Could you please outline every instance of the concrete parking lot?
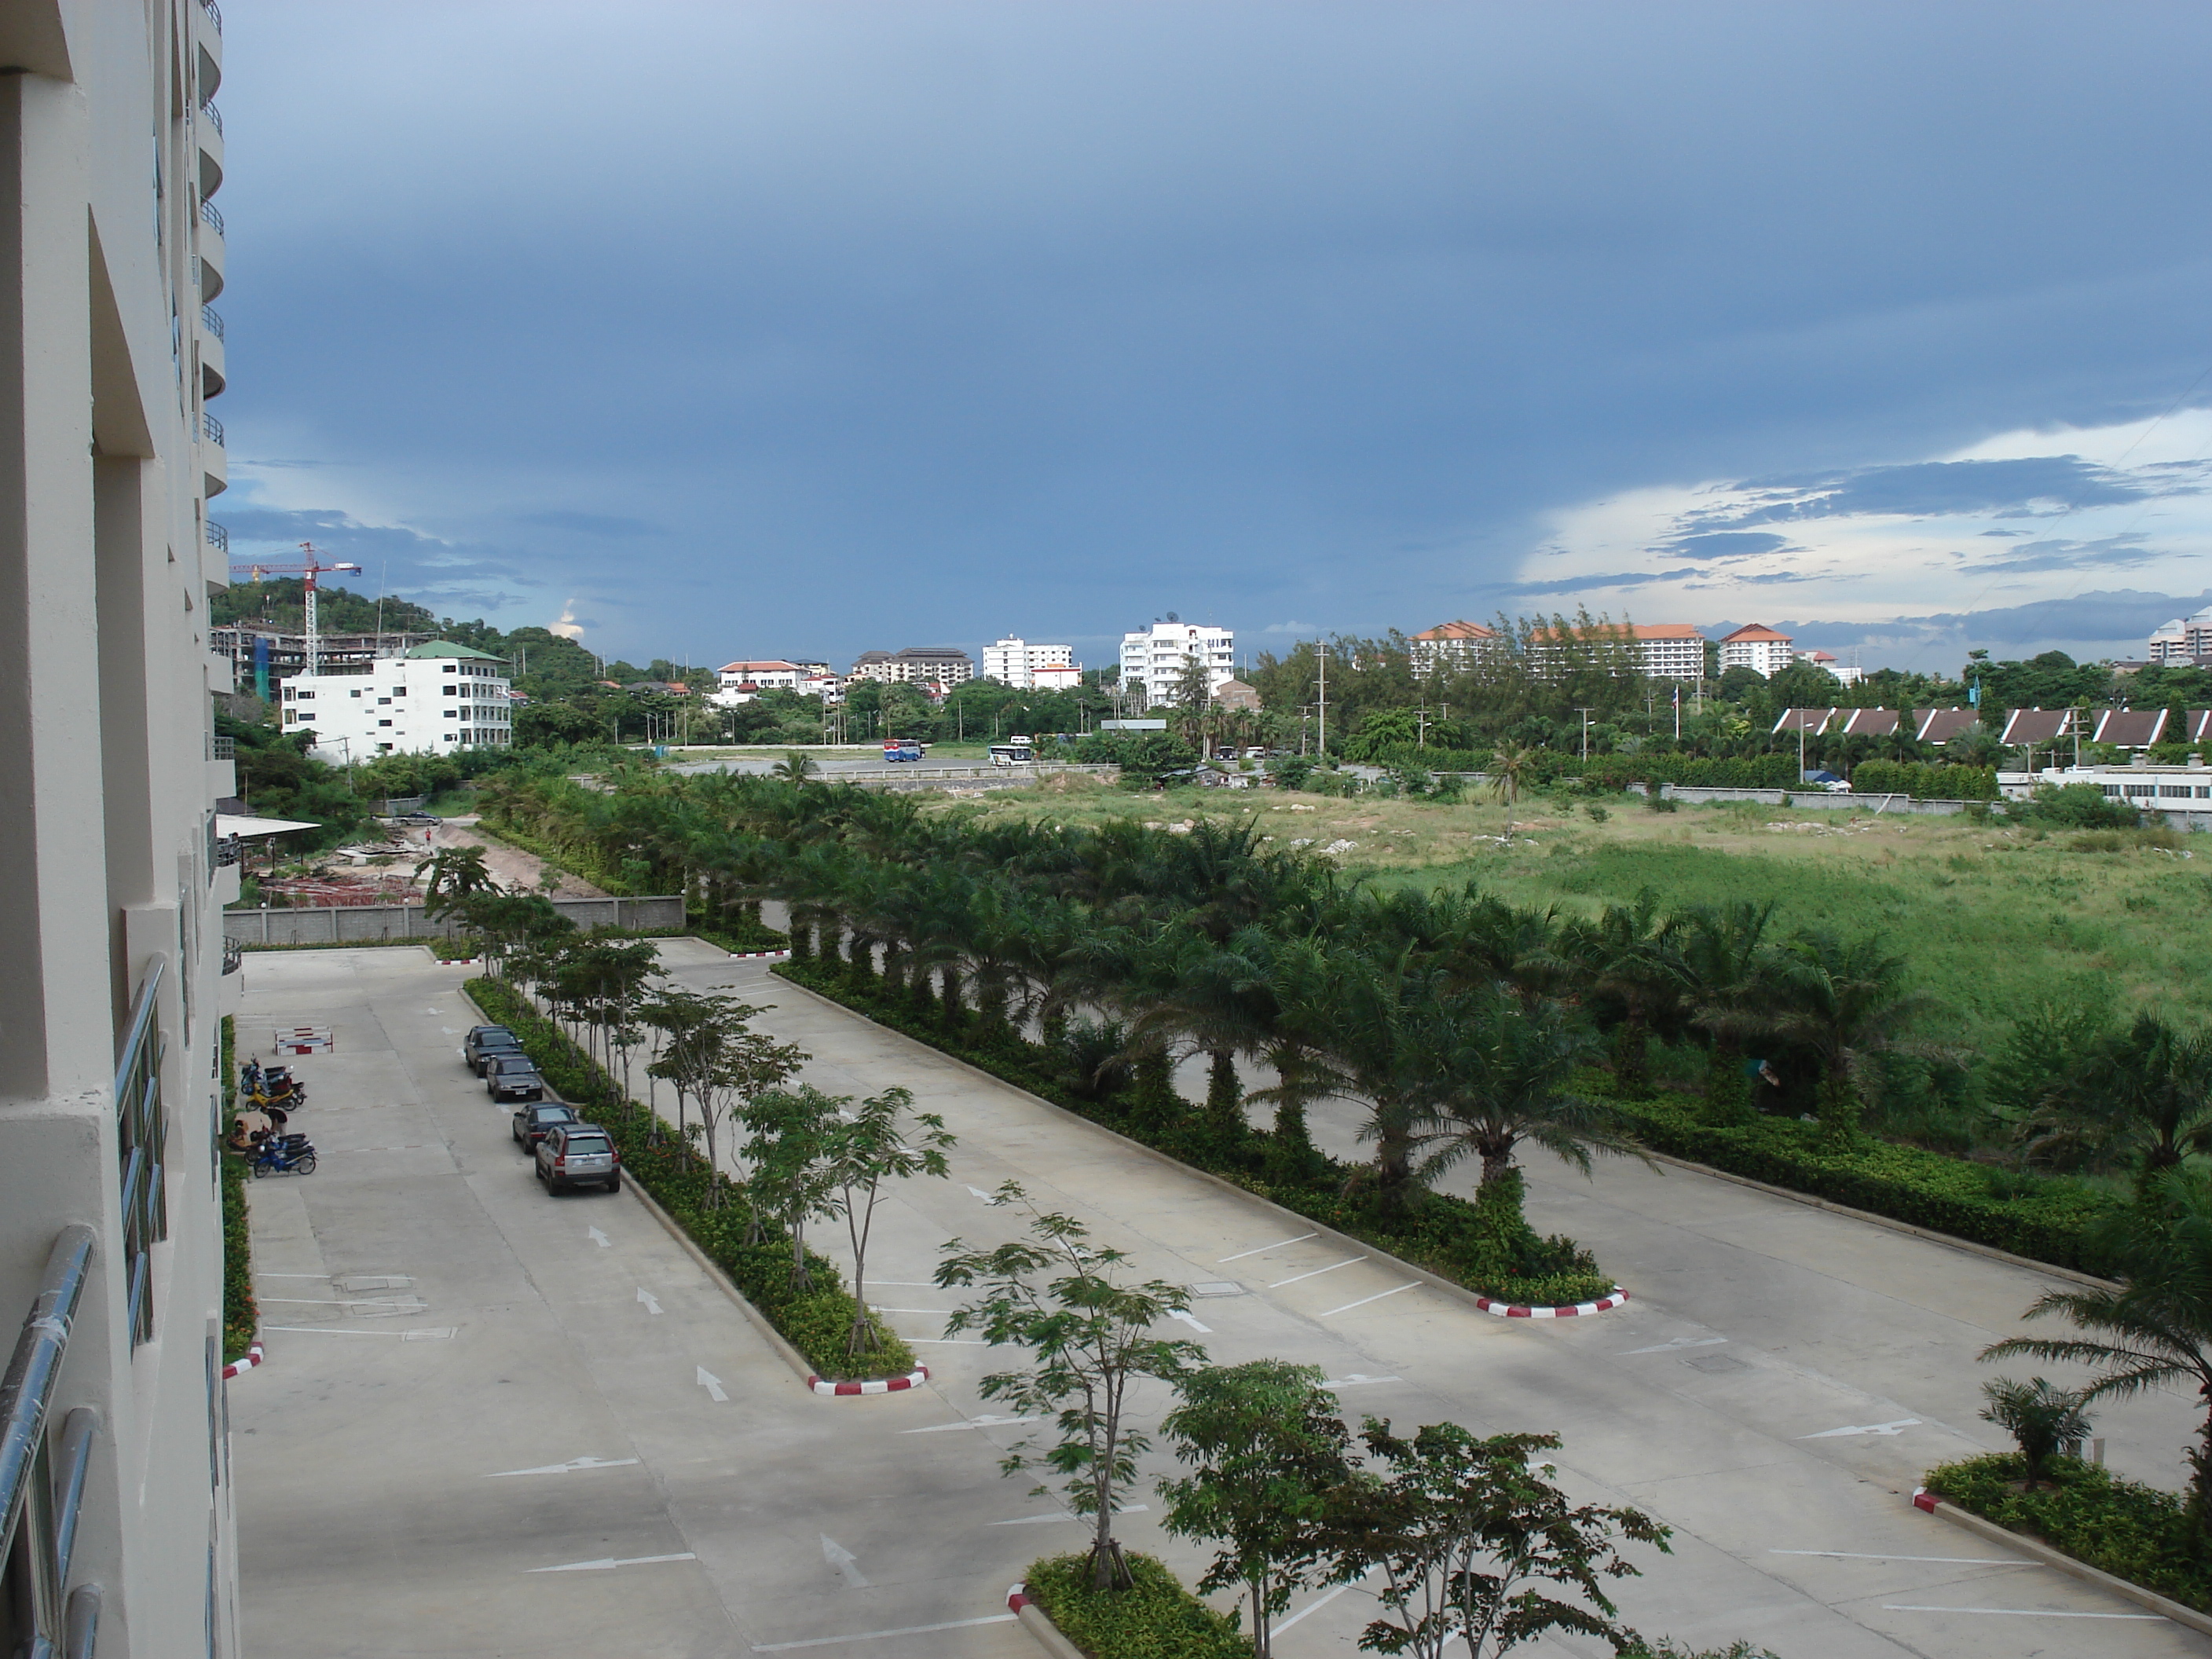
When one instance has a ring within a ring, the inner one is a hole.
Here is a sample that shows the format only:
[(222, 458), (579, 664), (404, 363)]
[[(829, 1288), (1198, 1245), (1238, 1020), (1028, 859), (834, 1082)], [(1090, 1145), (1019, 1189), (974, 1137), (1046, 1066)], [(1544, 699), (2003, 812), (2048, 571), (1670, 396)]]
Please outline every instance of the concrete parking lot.
[[(1080, 1529), (995, 1466), (1022, 1426), (994, 1419), (976, 1389), (1006, 1357), (941, 1337), (951, 1297), (929, 1282), (942, 1243), (1011, 1237), (1017, 1218), (984, 1200), (1006, 1178), (1085, 1219), (1146, 1275), (1238, 1287), (1194, 1303), (1194, 1334), (1223, 1362), (1273, 1355), (1323, 1366), (1350, 1413), (1562, 1433), (1561, 1479), (1577, 1496), (1644, 1506), (1676, 1529), (1674, 1552), (1620, 1589), (1632, 1622), (1707, 1645), (1746, 1635), (1786, 1656), (2199, 1654), (2203, 1639), (1914, 1512), (1905, 1500), (1922, 1468), (1999, 1442), (1977, 1420), (1979, 1346), (2014, 1328), (2038, 1274), (1698, 1176), (1615, 1166), (1589, 1185), (1534, 1165), (1536, 1219), (1590, 1242), (1632, 1290), (1627, 1307), (1593, 1319), (1539, 1325), (1492, 1319), (1368, 1253), (1342, 1249), (1271, 1212), (693, 940), (664, 947), (672, 977), (775, 1005), (760, 1023), (810, 1051), (809, 1079), (838, 1094), (905, 1085), (960, 1137), (950, 1181), (908, 1182), (880, 1218), (871, 1294), (932, 1367), (926, 1389), (842, 1401), (811, 1396), (630, 1195), (547, 1197), (454, 1048), (472, 1015), (450, 969), (407, 949), (250, 957), (242, 1048), (277, 1024), (331, 1024), (337, 1051), (302, 1060), (321, 1170), (254, 1188), (254, 1226), (270, 1364), (233, 1382), (246, 1631), (257, 1655), (840, 1652), (990, 1656), (1036, 1651), (1003, 1611), (1004, 1589), (1036, 1554), (1079, 1543)], [(2167, 1480), (2190, 1402), (2154, 1398), (2104, 1420), (2118, 1462)], [(1301, 1597), (1278, 1649), (1288, 1656), (1352, 1652), (1373, 1603), (1357, 1589)], [(1203, 1555), (1159, 1534), (1149, 1478), (1123, 1522), (1128, 1540), (1195, 1576)]]

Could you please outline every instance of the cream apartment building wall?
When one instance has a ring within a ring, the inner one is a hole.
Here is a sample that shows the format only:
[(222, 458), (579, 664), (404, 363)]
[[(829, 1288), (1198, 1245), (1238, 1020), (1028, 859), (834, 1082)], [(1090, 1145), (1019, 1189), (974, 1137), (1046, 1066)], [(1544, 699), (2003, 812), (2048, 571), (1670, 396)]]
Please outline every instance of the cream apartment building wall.
[[(104, 1658), (236, 1652), (234, 1558), (220, 1363), (221, 1232), (212, 1149), (222, 979), (218, 911), (236, 872), (211, 866), (213, 799), (235, 792), (228, 763), (212, 760), (206, 594), (227, 573), (206, 528), (204, 502), (228, 475), (203, 404), (222, 387), (222, 344), (203, 306), (221, 288), (223, 247), (210, 198), (222, 184), (222, 139), (204, 103), (219, 82), (222, 45), (214, 11), (191, 0), (5, 0), (0, 9), (0, 774), (9, 780), (9, 809), (0, 818), (0, 1340), (35, 1366), (25, 1386), (0, 1389), (0, 1492), (11, 1567), (0, 1590), (0, 1628), (12, 1653), (39, 1639)], [(56, 1569), (52, 1495), (66, 1499), (82, 1453), (82, 1506), (65, 1577)], [(135, 1058), (126, 1105), (118, 1100), (118, 1059)]]

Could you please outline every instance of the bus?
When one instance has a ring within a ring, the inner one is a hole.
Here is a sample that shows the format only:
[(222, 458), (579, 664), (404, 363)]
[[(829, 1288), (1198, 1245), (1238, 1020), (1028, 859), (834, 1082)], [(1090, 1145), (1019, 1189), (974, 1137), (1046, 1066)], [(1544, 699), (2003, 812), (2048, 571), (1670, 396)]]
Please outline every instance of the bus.
[(1027, 735), (1012, 734), (1004, 742), (990, 744), (988, 752), (992, 765), (1005, 767), (1026, 766), (1035, 764), (1034, 739)]
[(883, 757), (885, 763), (917, 762), (923, 758), (924, 750), (918, 739), (893, 738), (884, 739), (883, 745)]

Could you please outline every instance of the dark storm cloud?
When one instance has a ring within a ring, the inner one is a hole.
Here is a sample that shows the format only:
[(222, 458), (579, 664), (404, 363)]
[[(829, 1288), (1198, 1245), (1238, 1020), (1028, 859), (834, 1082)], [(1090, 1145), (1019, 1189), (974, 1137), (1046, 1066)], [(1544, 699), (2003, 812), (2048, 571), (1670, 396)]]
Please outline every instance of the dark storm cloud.
[(1751, 532), (1714, 532), (1673, 538), (1654, 550), (1661, 556), (1717, 561), (1741, 559), (1773, 553), (1790, 545), (1788, 538), (1777, 534)]
[(349, 468), (437, 559), (472, 560), (535, 592), (533, 622), (584, 592), (611, 651), (775, 655), (792, 639), (834, 653), (933, 638), (1109, 636), (1169, 608), (1249, 629), (1285, 613), (1366, 632), (1509, 592), (1547, 514), (1631, 489), (1758, 477), (1772, 518), (1685, 525), (1691, 536), (1839, 514), (1954, 512), (1968, 501), (2038, 511), (2124, 488), (2071, 460), (1890, 467), (2022, 427), (2111, 424), (2165, 408), (2196, 375), (2212, 247), (2212, 105), (2201, 95), (2212, 9), (1955, 5), (1450, 7), (1424, 3), (746, 3), (606, 7), (575, 0), (356, 8), (233, 0), (225, 9), (229, 387), (220, 410), (240, 446)]
[(1825, 480), (1753, 480), (1741, 488), (1769, 498), (1743, 509), (1723, 511), (1711, 521), (1742, 525), (1862, 516), (1923, 517), (1967, 514), (2051, 513), (2142, 499), (2155, 492), (2135, 480), (2069, 455), (2023, 459), (1936, 462), (1869, 468)]
[(1959, 642), (2009, 653), (2071, 644), (2078, 653), (2139, 657), (2149, 632), (2173, 617), (2191, 615), (2212, 602), (2212, 589), (2193, 597), (2118, 590), (2094, 592), (1993, 609), (1902, 617), (1876, 623), (1783, 620), (1773, 624), (1802, 647), (1816, 645), (1831, 649), (1863, 645), (1889, 646), (1902, 642)]

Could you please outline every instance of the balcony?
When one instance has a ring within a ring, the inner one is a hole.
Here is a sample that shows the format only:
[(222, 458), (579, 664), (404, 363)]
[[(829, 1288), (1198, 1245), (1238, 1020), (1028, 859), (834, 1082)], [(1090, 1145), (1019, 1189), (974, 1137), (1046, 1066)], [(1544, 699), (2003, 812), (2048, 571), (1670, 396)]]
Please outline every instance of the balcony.
[(193, 124), (199, 155), (199, 195), (204, 201), (220, 191), (223, 178), (224, 142), (221, 113), (212, 104), (201, 104), (198, 118)]
[(203, 410), (202, 427), (204, 441), (199, 446), (204, 477), (204, 494), (210, 500), (228, 488), (228, 465), (223, 425), (216, 417)]
[(226, 243), (222, 215), (211, 202), (202, 200), (199, 209), (199, 224), (194, 245), (200, 262), (199, 288), (204, 301), (218, 297), (225, 285)]
[(220, 12), (214, 0), (198, 0), (197, 18), (192, 32), (198, 59), (199, 95), (202, 102), (213, 96), (220, 86), (222, 76), (222, 27)]
[(38, 1294), (28, 1310), (0, 1386), (0, 1536), (12, 1540), (9, 1591), (11, 1636), (21, 1638), (21, 1652), (89, 1656), (94, 1649), (101, 1592), (96, 1585), (79, 1585), (64, 1601), (88, 1482), (92, 1449), (102, 1426), (97, 1411), (79, 1406), (62, 1421), (58, 1449), (50, 1431), (74, 1318), (90, 1274), (98, 1240), (91, 1228), (78, 1223), (64, 1228), (52, 1244)]
[[(199, 366), (203, 401), (221, 395), (227, 386), (227, 349), (221, 329), (221, 319), (216, 315), (214, 327), (204, 327), (194, 343)], [(204, 309), (204, 325), (210, 314)]]
[(205, 525), (205, 538), (208, 544), (227, 555), (228, 545), (228, 528), (216, 521), (208, 520)]
[(161, 1071), (165, 1040), (159, 1020), (160, 992), (167, 959), (153, 957), (134, 996), (114, 1079), (123, 1237), (123, 1261), (127, 1286), (127, 1319), (134, 1348), (154, 1335), (151, 1247), (167, 1237), (165, 1148), (167, 1118), (162, 1102)]

